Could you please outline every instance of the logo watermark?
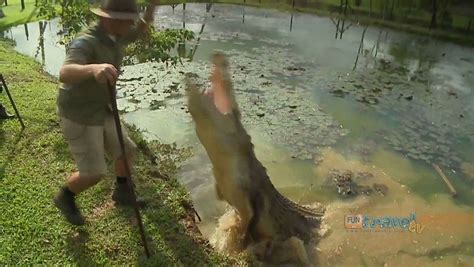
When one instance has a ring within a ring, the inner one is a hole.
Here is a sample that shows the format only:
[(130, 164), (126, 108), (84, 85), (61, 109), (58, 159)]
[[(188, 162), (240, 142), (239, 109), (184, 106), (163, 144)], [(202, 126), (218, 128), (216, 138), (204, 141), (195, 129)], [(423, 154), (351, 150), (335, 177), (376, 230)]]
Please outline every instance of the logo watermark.
[(358, 214), (349, 214), (344, 216), (344, 225), (346, 229), (350, 231), (357, 232), (363, 231), (364, 232), (409, 232), (418, 234), (422, 233), (426, 226), (422, 225), (416, 221), (416, 213), (411, 213), (410, 215), (405, 217), (393, 216), (373, 216)]

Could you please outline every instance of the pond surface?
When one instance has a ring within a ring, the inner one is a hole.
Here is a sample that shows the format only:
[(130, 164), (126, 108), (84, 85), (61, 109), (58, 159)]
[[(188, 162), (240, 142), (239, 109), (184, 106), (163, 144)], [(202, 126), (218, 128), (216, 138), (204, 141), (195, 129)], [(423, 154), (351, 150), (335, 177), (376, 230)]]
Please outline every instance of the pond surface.
[[(246, 128), (251, 134), (258, 157), (266, 167), (275, 186), (289, 198), (302, 204), (320, 202), (328, 205), (326, 222), (330, 230), (314, 249), (314, 261), (323, 266), (474, 266), (474, 49), (432, 39), (384, 29), (352, 25), (336, 39), (336, 24), (328, 18), (298, 13), (293, 14), (233, 5), (212, 5), (208, 13), (205, 4), (187, 4), (184, 11), (182, 4), (174, 10), (167, 6), (159, 8), (155, 22), (158, 27), (185, 28), (195, 31), (200, 41), (186, 44), (187, 53), (192, 53), (196, 48), (193, 61), (167, 69), (163, 64), (149, 63), (125, 66), (119, 85), (119, 105), (125, 112), (124, 119), (142, 129), (148, 138), (194, 147), (194, 155), (181, 168), (179, 178), (189, 191), (202, 218), (201, 230), (209, 239), (214, 240), (218, 218), (225, 212), (226, 206), (216, 200), (210, 163), (194, 132), (194, 126), (187, 111), (181, 73), (191, 71), (205, 79), (209, 73), (208, 58), (214, 49), (223, 50), (230, 56), (234, 85)], [(57, 44), (57, 23), (53, 21), (46, 24), (34, 23), (14, 28), (2, 34), (16, 40), (16, 50), (34, 57), (55, 77), (64, 58), (64, 48)], [(351, 231), (344, 228), (344, 215), (352, 214), (407, 217), (415, 212), (422, 233), (406, 231)], [(437, 164), (449, 178), (457, 192), (457, 198), (451, 198), (449, 189), (434, 168)]]

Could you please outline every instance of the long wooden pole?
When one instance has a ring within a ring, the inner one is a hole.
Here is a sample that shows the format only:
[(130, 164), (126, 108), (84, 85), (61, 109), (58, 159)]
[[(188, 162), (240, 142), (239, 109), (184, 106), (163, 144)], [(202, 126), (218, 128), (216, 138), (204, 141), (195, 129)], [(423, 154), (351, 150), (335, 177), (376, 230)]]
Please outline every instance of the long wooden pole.
[(21, 117), (18, 111), (14, 101), (9, 91), (6, 83), (2, 74), (0, 74), (0, 80), (3, 86), (14, 109), (16, 115), (20, 122), (23, 131), (24, 128), (25, 130), (25, 126)]
[(139, 210), (138, 204), (136, 199), (136, 195), (134, 190), (131, 175), (130, 167), (127, 159), (121, 126), (118, 111), (116, 100), (116, 93), (115, 86), (109, 84), (108, 88), (109, 92), (110, 101), (112, 105), (112, 110), (114, 117), (117, 132), (121, 150), (122, 156), (125, 160), (125, 168), (128, 187), (132, 196), (133, 204), (136, 217), (138, 222), (139, 228), (140, 233), (144, 248), (147, 259), (151, 256), (148, 248), (147, 241), (145, 235), (143, 224)]

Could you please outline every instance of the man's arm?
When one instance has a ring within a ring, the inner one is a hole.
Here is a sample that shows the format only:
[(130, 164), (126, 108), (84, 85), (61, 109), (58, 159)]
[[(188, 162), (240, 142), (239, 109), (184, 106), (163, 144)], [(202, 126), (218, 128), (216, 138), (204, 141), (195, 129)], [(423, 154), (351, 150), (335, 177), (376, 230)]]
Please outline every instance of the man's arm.
[(153, 23), (154, 17), (155, 7), (159, 4), (159, 0), (150, 0), (150, 2), (148, 6), (142, 19), (140, 19), (137, 26), (125, 37), (125, 41), (128, 42), (132, 42), (139, 38), (143, 37), (149, 27), (149, 25)]
[(77, 83), (89, 78), (95, 78), (99, 83), (104, 84), (109, 83), (114, 85), (118, 77), (118, 71), (113, 65), (109, 64), (89, 64), (85, 65), (77, 64), (66, 64), (61, 67), (60, 71), (59, 80), (64, 83), (68, 83), (70, 84)]
[(65, 61), (59, 72), (59, 80), (64, 83), (69, 84), (79, 83), (80, 82), (90, 78), (94, 78), (98, 82), (102, 84), (110, 83), (111, 84), (115, 84), (119, 73), (113, 65), (109, 64), (89, 64), (92, 60), (94, 52), (93, 46), (90, 41), (82, 37), (76, 38), (78, 39), (73, 40), (68, 50)]
[(158, 5), (159, 5), (159, 0), (151, 0), (145, 12), (143, 19), (147, 24), (152, 23), (154, 18), (155, 7)]

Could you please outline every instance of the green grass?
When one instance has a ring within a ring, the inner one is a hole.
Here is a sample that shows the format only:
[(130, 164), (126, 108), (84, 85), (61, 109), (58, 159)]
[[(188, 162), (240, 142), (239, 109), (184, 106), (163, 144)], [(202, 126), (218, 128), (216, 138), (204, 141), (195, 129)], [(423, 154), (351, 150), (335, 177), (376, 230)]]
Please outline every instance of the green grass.
[(0, 18), (0, 30), (3, 30), (7, 28), (12, 26), (29, 22), (37, 19), (36, 15), (38, 10), (35, 6), (35, 0), (25, 0), (25, 9), (21, 10), (21, 0), (8, 0), (8, 6), (1, 6), (5, 16), (6, 17)]
[[(4, 76), (26, 126), (22, 133), (18, 120), (0, 121), (0, 265), (82, 265), (86, 266), (107, 265), (135, 265), (166, 266), (177, 264), (190, 266), (205, 265), (226, 265), (246, 264), (241, 258), (233, 258), (215, 253), (193, 229), (191, 210), (185, 207), (191, 206), (188, 194), (174, 177), (179, 159), (185, 158), (189, 152), (170, 145), (162, 144), (151, 146), (153, 151), (160, 155), (158, 168), (140, 152), (134, 176), (139, 194), (150, 199), (149, 206), (141, 211), (152, 255), (151, 259), (145, 260), (140, 237), (132, 209), (117, 209), (110, 200), (113, 179), (111, 174), (103, 181), (78, 197), (78, 202), (88, 222), (84, 227), (69, 226), (52, 203), (52, 198), (74, 167), (69, 152), (58, 125), (58, 118), (54, 112), (58, 81), (44, 73), (39, 65), (29, 58), (18, 54), (4, 41), (0, 41), (0, 71)], [(6, 94), (1, 93), (0, 100), (9, 111), (13, 111)], [(138, 132), (133, 131), (133, 136), (138, 144), (145, 145)], [(161, 179), (157, 171), (172, 178)]]

